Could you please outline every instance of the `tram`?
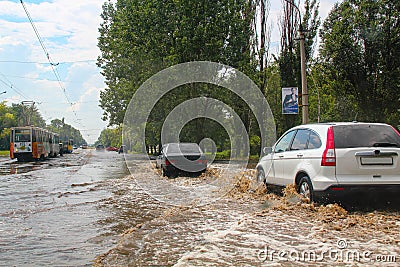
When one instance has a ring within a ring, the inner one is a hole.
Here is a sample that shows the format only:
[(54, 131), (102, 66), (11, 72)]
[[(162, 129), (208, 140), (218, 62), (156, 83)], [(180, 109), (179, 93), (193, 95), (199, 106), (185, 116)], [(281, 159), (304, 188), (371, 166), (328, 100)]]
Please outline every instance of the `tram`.
[(69, 139), (68, 141), (62, 141), (62, 147), (63, 153), (69, 153), (69, 154), (73, 152), (73, 139)]
[(15, 127), (11, 128), (10, 145), (10, 158), (13, 159), (17, 158), (18, 161), (41, 160), (50, 157), (56, 157), (59, 153), (59, 138), (58, 134), (53, 133), (47, 130), (38, 127), (30, 126), (23, 127)]

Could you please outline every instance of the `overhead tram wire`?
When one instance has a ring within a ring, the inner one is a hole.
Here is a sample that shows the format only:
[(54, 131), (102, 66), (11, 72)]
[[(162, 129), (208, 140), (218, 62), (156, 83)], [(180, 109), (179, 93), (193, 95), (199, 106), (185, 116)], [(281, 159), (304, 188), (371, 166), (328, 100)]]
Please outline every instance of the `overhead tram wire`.
[(82, 124), (78, 122), (78, 117), (76, 112), (74, 109), (74, 105), (67, 95), (66, 90), (62, 84), (62, 82), (59, 74), (58, 73), (57, 69), (54, 67), (58, 65), (58, 64), (53, 63), (50, 57), (50, 55), (38, 31), (26, 7), (23, 1), (21, 0), (20, 1), (21, 3), (27, 16), (34, 31), (45, 54), (48, 61), (49, 62), (54, 74), (63, 93), (68, 103), (70, 104), (72, 112), (74, 113), (76, 120), (77, 123), (82, 125)]
[[(16, 87), (4, 74), (0, 72), (0, 74), (6, 81), (0, 78), (0, 82), (1, 82), (14, 91), (24, 99), (30, 99), (36, 104), (40, 106), (45, 102), (41, 102), (37, 101), (34, 99), (23, 94), (21, 90), (16, 88)], [(42, 111), (47, 117), (47, 113), (44, 111), (46, 110), (42, 110)]]
[(25, 99), (30, 99), (27, 96), (22, 93), (22, 91), (21, 91), (13, 85), (13, 84), (4, 74), (0, 72), (0, 75), (4, 77), (3, 78), (7, 81), (5, 81), (1, 78), (0, 77), (0, 82), (1, 82), (6, 86), (13, 90), (14, 91), (19, 95)]
[[(4, 84), (6, 86), (14, 91), (24, 99), (30, 99), (36, 104), (39, 106), (40, 106), (45, 103), (55, 103), (53, 102), (40, 102), (36, 100), (31, 97), (28, 97), (22, 93), (22, 91), (15, 86), (12, 81), (10, 81), (4, 73), (0, 72), (0, 76), (3, 76), (3, 78), (0, 77), (0, 82)], [(44, 119), (46, 117), (50, 119), (49, 115), (47, 114), (45, 110), (43, 110), (41, 111), (45, 114), (42, 114)], [(98, 102), (96, 101), (82, 101), (81, 102), (77, 102), (74, 104), (78, 103), (95, 102)], [(96, 129), (90, 129), (86, 130), (79, 130), (82, 131), (91, 131)], [(64, 104), (68, 104), (70, 103), (64, 102), (62, 103)]]
[[(0, 63), (10, 63), (27, 64), (50, 64), (47, 62), (43, 62), (27, 61), (9, 60), (0, 60)], [(94, 62), (98, 61), (95, 59), (89, 59), (87, 60), (69, 61), (62, 62), (58, 62), (56, 65), (68, 64), (79, 63), (85, 63)]]

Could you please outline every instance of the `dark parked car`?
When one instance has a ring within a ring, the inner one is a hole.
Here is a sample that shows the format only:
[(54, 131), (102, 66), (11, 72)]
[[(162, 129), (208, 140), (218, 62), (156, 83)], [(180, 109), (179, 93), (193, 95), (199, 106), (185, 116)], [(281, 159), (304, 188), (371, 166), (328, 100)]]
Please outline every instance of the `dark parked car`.
[(99, 143), (96, 147), (96, 151), (104, 151), (105, 149), (104, 145), (100, 144)]
[(205, 171), (207, 167), (207, 161), (204, 154), (198, 144), (194, 143), (169, 143), (164, 145), (161, 154), (157, 157), (156, 164), (156, 168), (161, 168), (163, 176), (169, 177), (174, 176), (179, 172), (184, 172), (195, 173), (199, 174)]

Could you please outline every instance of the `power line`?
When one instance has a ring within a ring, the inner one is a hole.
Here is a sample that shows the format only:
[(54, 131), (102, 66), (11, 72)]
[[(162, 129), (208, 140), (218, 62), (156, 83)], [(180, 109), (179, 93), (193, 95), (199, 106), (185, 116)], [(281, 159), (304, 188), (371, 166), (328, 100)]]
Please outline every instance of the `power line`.
[[(44, 80), (49, 81), (53, 81), (57, 82), (57, 80), (44, 78), (40, 79), (41, 78), (33, 78), (24, 76), (14, 75), (7, 75), (8, 77), (12, 77), (20, 79), (24, 79), (37, 81)], [(69, 81), (66, 83), (79, 84), (77, 83), (82, 83), (85, 81), (83, 80), (79, 81)]]
[(4, 80), (0, 78), (0, 81), (5, 85), (14, 91), (19, 95), (23, 97), (25, 99), (30, 99), (27, 96), (22, 93), (19, 89), (15, 87), (12, 83), (4, 74), (0, 72), (0, 75), (4, 77), (3, 78), (7, 81), (4, 81)]
[[(74, 104), (90, 103), (99, 103), (99, 101), (79, 101), (71, 103), (73, 104), (76, 105)], [(61, 104), (71, 104), (67, 102), (60, 102), (46, 101), (42, 101), (44, 102), (40, 102), (44, 104), (46, 103)]]
[[(9, 60), (0, 60), (0, 63), (11, 63), (28, 64), (39, 64), (44, 65), (51, 64), (47, 62), (43, 62), (27, 61)], [(71, 61), (59, 62), (55, 65), (69, 64), (78, 63), (85, 63), (98, 61), (95, 59), (89, 59), (87, 60)]]
[(20, 1), (21, 3), (27, 16), (34, 31), (45, 54), (50, 65), (56, 78), (61, 89), (67, 101), (71, 106), (71, 109), (77, 120), (78, 118), (77, 114), (74, 109), (73, 104), (70, 100), (63, 85), (59, 74), (56, 68), (55, 68), (58, 64), (59, 63), (55, 63), (51, 60), (50, 55), (38, 31), (26, 7), (23, 1), (21, 0)]

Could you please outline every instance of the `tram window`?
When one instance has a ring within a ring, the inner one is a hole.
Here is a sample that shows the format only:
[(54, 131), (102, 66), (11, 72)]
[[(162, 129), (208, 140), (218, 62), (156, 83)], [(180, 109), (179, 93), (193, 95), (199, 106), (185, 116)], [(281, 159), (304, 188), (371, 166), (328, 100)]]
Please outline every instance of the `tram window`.
[(32, 142), (36, 142), (37, 140), (37, 131), (36, 130), (32, 130)]
[(21, 129), (16, 129), (15, 132), (15, 141), (18, 142), (29, 142), (30, 140), (30, 132), (29, 130)]

